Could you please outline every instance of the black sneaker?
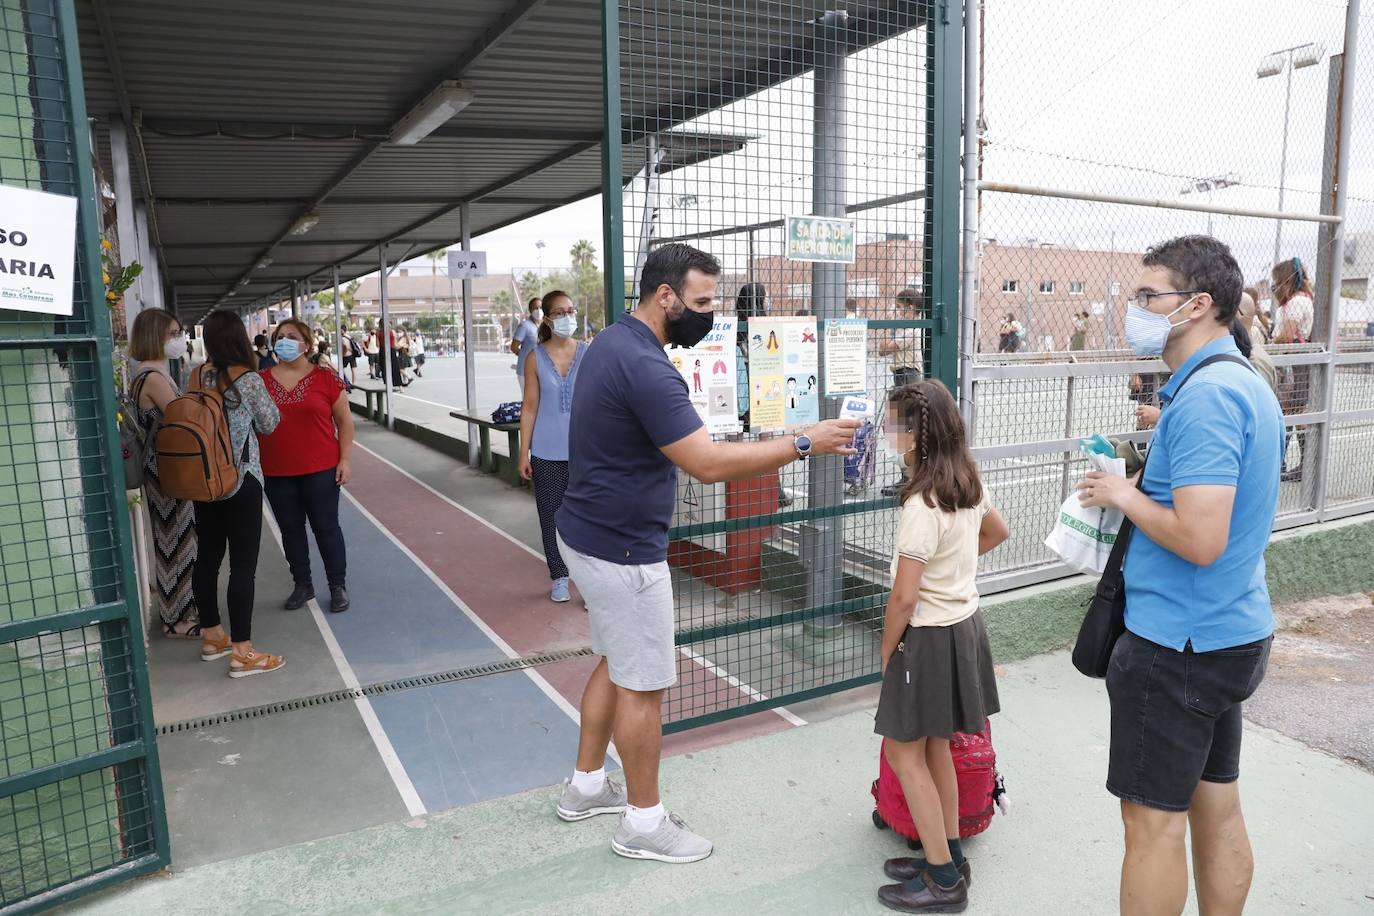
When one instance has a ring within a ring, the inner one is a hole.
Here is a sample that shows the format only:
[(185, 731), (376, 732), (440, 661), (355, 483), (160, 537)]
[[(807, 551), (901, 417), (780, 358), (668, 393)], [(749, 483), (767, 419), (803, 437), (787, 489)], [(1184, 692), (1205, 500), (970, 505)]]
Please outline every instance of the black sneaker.
[(312, 585), (303, 585), (297, 584), (290, 595), (286, 600), (284, 606), (288, 610), (296, 610), (304, 606), (307, 601), (315, 597), (315, 592)]
[(351, 603), (345, 588), (340, 586), (331, 588), (331, 596), (330, 611), (334, 613), (340, 613), (349, 609)]

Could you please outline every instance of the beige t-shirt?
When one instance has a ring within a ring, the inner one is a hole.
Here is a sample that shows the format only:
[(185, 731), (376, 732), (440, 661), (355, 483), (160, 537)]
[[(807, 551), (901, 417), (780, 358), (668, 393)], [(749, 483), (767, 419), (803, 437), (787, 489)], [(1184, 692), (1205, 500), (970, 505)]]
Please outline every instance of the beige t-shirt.
[(985, 485), (983, 499), (977, 507), (950, 512), (928, 506), (920, 494), (912, 496), (901, 508), (891, 573), (895, 581), (899, 558), (904, 556), (925, 563), (918, 600), (910, 622), (911, 626), (948, 626), (965, 620), (978, 610), (979, 596), (976, 586), (979, 533), (984, 516), (993, 508)]
[(1312, 336), (1314, 317), (1314, 307), (1313, 300), (1304, 293), (1299, 293), (1291, 298), (1286, 305), (1280, 308), (1277, 333), (1283, 329), (1284, 324), (1290, 321), (1295, 322), (1304, 341), (1310, 341)]

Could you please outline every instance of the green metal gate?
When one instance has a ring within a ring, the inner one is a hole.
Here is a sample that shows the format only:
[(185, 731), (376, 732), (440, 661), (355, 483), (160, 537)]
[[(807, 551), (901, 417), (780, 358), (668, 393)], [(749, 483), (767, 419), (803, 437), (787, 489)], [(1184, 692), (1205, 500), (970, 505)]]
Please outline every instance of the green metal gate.
[[(745, 363), (752, 319), (803, 315), (820, 341), (819, 369), (800, 386), (825, 392), (824, 334), (828, 323), (855, 314), (868, 320), (867, 392), (882, 418), (897, 367), (915, 368), (957, 390), (959, 169), (962, 5), (931, 0), (858, 0), (839, 5), (816, 0), (695, 2), (680, 0), (604, 0), (606, 124), (603, 148), (607, 277), (627, 276), (623, 291), (607, 283), (611, 318), (634, 304), (639, 267), (655, 246), (678, 241), (707, 250), (722, 261), (721, 310), (738, 312)], [(668, 730), (684, 729), (868, 683), (878, 678), (878, 643), (887, 590), (896, 502), (881, 489), (900, 474), (895, 462), (880, 456), (866, 477), (853, 483), (839, 458), (814, 459), (758, 480), (707, 486), (682, 476), (670, 560), (674, 568), (681, 678), (665, 709)], [(788, 219), (814, 216), (854, 232), (848, 263), (802, 262), (788, 246)], [(840, 397), (819, 397), (819, 415), (838, 416)], [(728, 437), (749, 439), (780, 432), (747, 428)], [(747, 381), (737, 406), (743, 411), (755, 393)]]
[(0, 910), (32, 912), (168, 863), (169, 850), (156, 750), (140, 610), (118, 448), (110, 314), (103, 295), (96, 200), (72, 0), (0, 0), (0, 182), (79, 198), (75, 305), (70, 319), (0, 310), (0, 729)]

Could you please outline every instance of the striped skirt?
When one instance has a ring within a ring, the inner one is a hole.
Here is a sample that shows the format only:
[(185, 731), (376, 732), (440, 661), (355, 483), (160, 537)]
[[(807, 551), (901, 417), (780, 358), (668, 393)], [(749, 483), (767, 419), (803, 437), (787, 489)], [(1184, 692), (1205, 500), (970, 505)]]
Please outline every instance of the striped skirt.
[(171, 626), (184, 621), (197, 623), (200, 619), (190, 585), (197, 552), (197, 542), (192, 502), (167, 496), (161, 489), (157, 476), (155, 455), (148, 464), (143, 490), (152, 529), (154, 546), (154, 605), (164, 625)]

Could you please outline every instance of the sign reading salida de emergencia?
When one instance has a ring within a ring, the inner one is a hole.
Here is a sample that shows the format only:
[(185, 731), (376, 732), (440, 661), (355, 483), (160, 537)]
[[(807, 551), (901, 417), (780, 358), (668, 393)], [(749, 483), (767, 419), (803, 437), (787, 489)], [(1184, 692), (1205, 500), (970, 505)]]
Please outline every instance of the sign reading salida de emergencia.
[(796, 261), (844, 263), (851, 264), (856, 260), (855, 226), (853, 220), (842, 218), (831, 218), (812, 216), (788, 216), (786, 220), (786, 259)]
[(0, 185), (0, 309), (4, 309), (70, 316), (72, 311), (77, 200), (72, 197)]

